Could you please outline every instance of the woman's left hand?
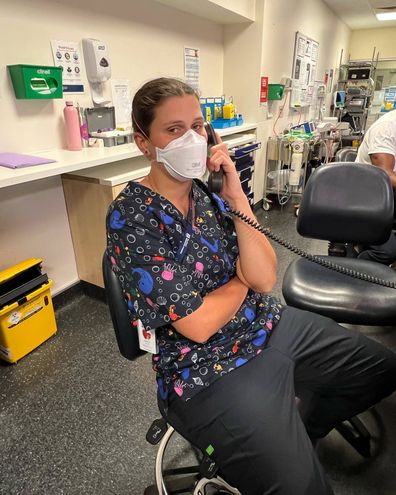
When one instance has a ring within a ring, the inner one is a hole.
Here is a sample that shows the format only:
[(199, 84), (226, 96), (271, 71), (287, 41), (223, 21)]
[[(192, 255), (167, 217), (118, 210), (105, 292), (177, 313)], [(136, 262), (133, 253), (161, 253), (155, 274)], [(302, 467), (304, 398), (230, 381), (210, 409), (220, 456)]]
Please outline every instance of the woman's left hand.
[(228, 201), (233, 201), (241, 197), (244, 197), (244, 195), (238, 174), (234, 163), (229, 156), (227, 145), (223, 143), (219, 135), (216, 132), (217, 142), (219, 143), (211, 147), (210, 152), (210, 157), (208, 158), (207, 165), (209, 172), (218, 171), (221, 167), (224, 173), (223, 180), (223, 186), (220, 193), (222, 197)]

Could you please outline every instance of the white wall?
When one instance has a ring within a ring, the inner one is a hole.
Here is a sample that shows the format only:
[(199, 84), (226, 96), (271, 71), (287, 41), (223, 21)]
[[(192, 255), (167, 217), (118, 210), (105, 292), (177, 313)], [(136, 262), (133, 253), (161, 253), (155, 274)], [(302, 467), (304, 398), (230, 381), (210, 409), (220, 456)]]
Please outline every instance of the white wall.
[(379, 59), (388, 58), (396, 59), (396, 27), (382, 27), (384, 28), (369, 29), (353, 30), (351, 36), (349, 50), (351, 60), (362, 60), (366, 59), (371, 60), (373, 55), (374, 48), (376, 49), (375, 53), (379, 52)]
[[(170, 6), (183, 11), (188, 12), (200, 17), (212, 20), (220, 24), (224, 24), (246, 22), (254, 21), (254, 13), (256, 0), (170, 0), (156, 0), (165, 5)], [(257, 1), (261, 2), (264, 0), (259, 0)]]
[[(62, 113), (64, 100), (41, 101), (16, 100), (5, 65), (19, 63), (53, 65), (50, 39), (79, 41), (84, 37), (96, 37), (108, 42), (113, 78), (129, 78), (133, 92), (146, 80), (161, 75), (184, 76), (183, 46), (199, 47), (201, 51), (201, 90), (207, 94), (221, 94), (223, 89), (223, 38), (221, 25), (170, 8), (151, 0), (119, 0), (112, 2), (101, 0), (65, 0), (61, 2), (48, 0), (0, 0), (0, 43), (3, 47), (0, 71), (0, 150), (25, 153), (41, 151), (65, 146)], [(54, 294), (78, 281), (60, 177), (0, 190), (0, 269), (32, 256), (44, 259), (44, 267), (54, 281)], [(91, 105), (89, 92), (82, 96), (65, 97), (80, 102), (81, 106)]]
[[(260, 76), (269, 76), (269, 83), (279, 83), (283, 76), (291, 76), (294, 50), (295, 33), (299, 31), (307, 36), (316, 40), (320, 44), (317, 71), (317, 79), (323, 79), (325, 70), (338, 67), (341, 52), (344, 48), (344, 58), (347, 57), (350, 33), (349, 28), (320, 0), (302, 0), (298, 1), (282, 0), (264, 0), (264, 10), (261, 2), (256, 3), (256, 22), (251, 26), (242, 25), (226, 26), (225, 31), (225, 40), (224, 87), (226, 94), (233, 94), (236, 102), (243, 102), (243, 109), (247, 114), (249, 120), (259, 121), (259, 138), (264, 146), (269, 136), (273, 135), (273, 126), (280, 104), (272, 102), (269, 107), (274, 114), (274, 118), (268, 120), (266, 110), (259, 105), (259, 94)], [(255, 202), (263, 197), (263, 190), (265, 167), (265, 149), (257, 155), (255, 175)], [(300, 115), (286, 106), (283, 118), (278, 119), (276, 130), (279, 134), (289, 122), (297, 123)], [(326, 102), (329, 109), (330, 94)], [(308, 115), (307, 111), (303, 117)]]
[[(255, 10), (256, 0), (211, 0), (212, 2), (241, 15), (247, 18), (251, 19), (255, 19)], [(257, 0), (257, 3), (261, 3), (261, 0)]]

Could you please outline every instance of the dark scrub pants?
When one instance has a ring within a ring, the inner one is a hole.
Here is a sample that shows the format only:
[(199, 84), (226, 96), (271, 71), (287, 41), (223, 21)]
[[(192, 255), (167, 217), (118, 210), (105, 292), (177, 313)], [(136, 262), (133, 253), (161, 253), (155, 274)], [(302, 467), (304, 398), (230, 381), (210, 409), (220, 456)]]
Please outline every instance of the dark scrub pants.
[[(358, 258), (376, 262), (386, 265), (390, 265), (396, 261), (396, 232), (394, 229), (390, 235), (389, 239), (383, 244), (379, 245), (375, 245), (365, 246), (363, 251), (358, 255)], [(396, 197), (395, 195), (394, 204), (394, 227), (396, 224)]]
[(380, 263), (386, 265), (390, 265), (396, 261), (396, 232), (392, 231), (392, 232), (388, 240), (384, 244), (367, 246), (358, 256), (359, 259), (363, 259)]
[[(219, 466), (224, 479), (245, 495), (325, 495), (333, 493), (312, 446), (311, 439), (325, 436), (336, 424), (367, 409), (391, 393), (396, 387), (396, 354), (361, 334), (346, 329), (327, 318), (286, 306), (279, 322), (270, 339), (267, 347), (256, 357), (243, 366), (221, 378), (186, 403), (173, 393), (166, 404), (158, 400), (161, 411), (171, 425), (192, 443), (204, 450), (210, 445), (215, 449), (212, 456)], [(309, 395), (312, 399), (302, 405), (306, 414), (304, 423), (297, 407), (295, 397), (305, 397)]]

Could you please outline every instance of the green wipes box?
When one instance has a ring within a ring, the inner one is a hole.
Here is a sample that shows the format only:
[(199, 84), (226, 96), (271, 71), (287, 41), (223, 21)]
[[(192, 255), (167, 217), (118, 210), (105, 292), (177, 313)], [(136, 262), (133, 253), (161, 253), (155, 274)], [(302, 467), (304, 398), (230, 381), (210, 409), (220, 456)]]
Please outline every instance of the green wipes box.
[(7, 65), (10, 74), (15, 93), (16, 99), (51, 99), (63, 97), (62, 80), (62, 68), (53, 66), (40, 66), (19, 64), (17, 65)]

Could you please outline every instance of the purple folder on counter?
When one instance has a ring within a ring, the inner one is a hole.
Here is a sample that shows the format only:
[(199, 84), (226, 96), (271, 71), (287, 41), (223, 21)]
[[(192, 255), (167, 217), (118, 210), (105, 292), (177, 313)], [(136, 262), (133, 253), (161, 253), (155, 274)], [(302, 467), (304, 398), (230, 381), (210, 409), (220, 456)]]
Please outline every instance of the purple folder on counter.
[(47, 158), (34, 156), (15, 153), (0, 153), (0, 165), (5, 167), (14, 169), (44, 164), (53, 163), (57, 161)]

